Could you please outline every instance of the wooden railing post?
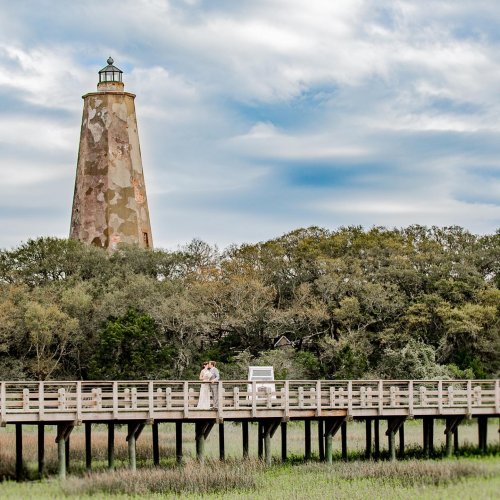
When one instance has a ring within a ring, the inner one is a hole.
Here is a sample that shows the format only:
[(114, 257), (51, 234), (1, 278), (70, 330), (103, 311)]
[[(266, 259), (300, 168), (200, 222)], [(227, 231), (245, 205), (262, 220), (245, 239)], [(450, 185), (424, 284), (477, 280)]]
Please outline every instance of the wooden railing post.
[(257, 399), (256, 382), (254, 381), (252, 381), (252, 417), (255, 417), (256, 415), (257, 403)]
[(289, 402), (290, 404), (289, 398), (290, 394), (289, 393), (289, 382), (287, 379), (285, 382), (285, 417), (288, 421), (289, 415)]
[(347, 391), (348, 395), (348, 406), (347, 415), (350, 416), (352, 415), (353, 401), (353, 393), (352, 380), (349, 380), (348, 383), (348, 387)]
[(239, 388), (238, 386), (234, 386), (233, 389), (233, 406), (235, 410), (238, 410), (239, 408)]
[(39, 421), (43, 421), (44, 419), (44, 384), (41, 380), (38, 384), (38, 393), (39, 417)]
[(79, 422), (83, 421), (82, 420), (82, 392), (81, 387), (82, 389), (82, 385), (81, 381), (77, 381), (76, 386), (76, 420)]
[(443, 391), (442, 380), (439, 380), (438, 383), (438, 413), (441, 415), (443, 412)]
[(66, 408), (66, 393), (65, 388), (59, 388), (58, 391), (58, 408), (61, 410), (65, 410)]
[(5, 425), (7, 409), (6, 388), (6, 383), (1, 381), (0, 386), (0, 392), (1, 408), (0, 412), (2, 425)]
[(298, 403), (299, 409), (303, 409), (304, 405), (304, 399), (303, 388), (304, 387), (300, 386), (298, 388)]
[(383, 381), (381, 380), (379, 380), (378, 385), (378, 414), (381, 415), (383, 414), (383, 397), (384, 399), (383, 392), (384, 392), (383, 387)]
[(410, 382), (409, 380), (408, 393), (408, 413), (410, 418), (413, 418), (414, 412), (414, 391), (413, 380), (411, 380)]
[(396, 387), (394, 386), (390, 386), (390, 405), (391, 407), (395, 407), (396, 405)]
[(451, 407), (454, 405), (454, 389), (453, 385), (449, 385), (447, 388), (448, 400), (448, 406)]
[(172, 407), (172, 391), (171, 387), (166, 387), (165, 390), (165, 406), (167, 410), (170, 410)]
[(118, 419), (119, 404), (118, 383), (119, 382), (115, 381), (113, 383), (113, 390), (112, 388), (113, 394), (112, 393), (113, 400), (113, 415), (114, 419)]
[(469, 419), (472, 415), (472, 382), (473, 381), (469, 380), (467, 382), (467, 404), (468, 410), (467, 412)]
[(499, 414), (500, 414), (500, 380), (497, 379), (495, 382), (495, 403), (496, 413)]
[(149, 413), (149, 418), (150, 420), (154, 420), (154, 385), (153, 381), (149, 381), (148, 384), (148, 393)]
[(224, 389), (222, 381), (219, 380), (217, 383), (217, 410), (218, 418), (221, 419), (223, 418), (223, 409), (224, 393)]
[(321, 416), (322, 402), (321, 381), (317, 379), (316, 386), (316, 416)]
[(132, 409), (137, 409), (137, 389), (136, 387), (132, 387), (131, 390), (131, 401)]
[(29, 411), (29, 402), (30, 400), (29, 389), (25, 388), (23, 390), (22, 404), (23, 406), (23, 411)]
[(183, 385), (183, 400), (184, 414), (184, 418), (187, 418), (189, 414), (189, 386), (188, 381), (185, 381)]

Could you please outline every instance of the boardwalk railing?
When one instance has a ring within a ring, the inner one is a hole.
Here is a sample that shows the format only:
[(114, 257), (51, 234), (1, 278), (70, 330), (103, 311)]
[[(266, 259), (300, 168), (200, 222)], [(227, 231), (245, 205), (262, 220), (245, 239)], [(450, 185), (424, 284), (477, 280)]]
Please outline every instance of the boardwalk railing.
[(255, 382), (241, 381), (219, 381), (218, 401), (211, 404), (218, 409), (204, 410), (196, 408), (202, 382), (156, 380), (151, 381), (84, 381), (0, 382), (0, 420), (2, 424), (20, 422), (132, 420), (136, 419), (155, 420), (201, 419), (218, 417), (227, 419), (267, 417), (301, 418), (308, 417), (347, 416), (358, 417), (383, 416), (468, 415), (500, 415), (500, 380), (422, 380), (406, 381), (372, 380), (339, 381), (335, 380), (297, 380), (275, 381), (262, 391)]

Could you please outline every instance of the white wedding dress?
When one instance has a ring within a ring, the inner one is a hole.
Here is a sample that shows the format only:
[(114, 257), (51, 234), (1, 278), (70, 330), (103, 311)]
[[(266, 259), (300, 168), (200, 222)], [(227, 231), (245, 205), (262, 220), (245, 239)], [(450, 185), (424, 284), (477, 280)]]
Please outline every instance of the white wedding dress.
[[(199, 400), (197, 405), (197, 409), (210, 409), (210, 386), (206, 383), (200, 384), (200, 389)], [(212, 376), (211, 371), (207, 369), (202, 371), (202, 382), (209, 382)]]

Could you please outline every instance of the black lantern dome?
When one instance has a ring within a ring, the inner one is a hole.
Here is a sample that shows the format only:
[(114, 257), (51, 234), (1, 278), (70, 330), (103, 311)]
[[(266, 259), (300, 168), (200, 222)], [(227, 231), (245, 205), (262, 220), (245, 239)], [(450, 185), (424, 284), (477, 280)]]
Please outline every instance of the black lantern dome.
[(99, 71), (99, 83), (112, 82), (122, 82), (122, 76), (123, 72), (120, 69), (113, 65), (114, 61), (111, 56), (107, 60), (108, 65)]

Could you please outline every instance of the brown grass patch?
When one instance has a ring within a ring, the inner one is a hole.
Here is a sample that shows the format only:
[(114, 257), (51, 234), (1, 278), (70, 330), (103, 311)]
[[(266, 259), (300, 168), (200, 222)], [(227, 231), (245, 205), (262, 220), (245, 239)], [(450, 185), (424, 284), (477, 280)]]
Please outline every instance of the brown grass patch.
[(303, 466), (303, 472), (328, 472), (337, 479), (349, 480), (368, 479), (373, 479), (394, 481), (403, 486), (411, 486), (431, 484), (435, 485), (448, 484), (469, 477), (494, 477), (500, 474), (498, 463), (477, 462), (473, 460), (461, 459), (459, 460), (445, 460), (441, 461), (435, 460), (430, 461), (410, 460), (394, 462), (381, 462), (359, 461), (346, 463), (342, 462), (337, 462), (330, 465), (309, 463)]
[(256, 473), (265, 467), (258, 461), (232, 461), (224, 463), (210, 460), (203, 463), (190, 462), (181, 467), (167, 468), (153, 468), (143, 469), (133, 472), (126, 470), (121, 470), (113, 472), (93, 473), (81, 478), (70, 478), (63, 485), (64, 492), (68, 494), (110, 494), (145, 495), (155, 493), (196, 493), (225, 492), (237, 489), (256, 489)]

